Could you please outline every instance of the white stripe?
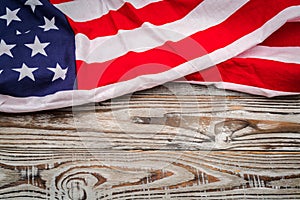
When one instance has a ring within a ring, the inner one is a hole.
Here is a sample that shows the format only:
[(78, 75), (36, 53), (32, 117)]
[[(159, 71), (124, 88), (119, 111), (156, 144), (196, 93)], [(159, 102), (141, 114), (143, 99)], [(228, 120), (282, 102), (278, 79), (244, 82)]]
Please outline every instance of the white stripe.
[(232, 83), (225, 82), (221, 83), (215, 83), (216, 88), (232, 90), (236, 91), (243, 92), (255, 95), (259, 95), (269, 97), (282, 96), (291, 95), (295, 95), (300, 94), (300, 93), (293, 92), (289, 92), (279, 91), (262, 88), (260, 88), (252, 86), (243, 85)]
[(253, 86), (243, 85), (235, 83), (225, 82), (210, 82), (190, 81), (176, 81), (174, 82), (184, 83), (188, 83), (202, 85), (213, 85), (218, 88), (221, 89), (233, 90), (234, 91), (242, 92), (255, 95), (259, 95), (269, 97), (281, 96), (292, 95), (296, 95), (300, 94), (300, 93), (292, 92), (288, 92), (272, 90), (264, 88), (255, 87)]
[(300, 64), (300, 47), (275, 47), (261, 46), (257, 46), (255, 47), (250, 49), (237, 56), (237, 58), (255, 58), (269, 60), (281, 62), (288, 63)]
[(132, 30), (120, 30), (117, 35), (111, 36), (101, 37), (91, 40), (86, 36), (82, 34), (77, 34), (75, 38), (76, 44), (76, 59), (84, 61), (88, 63), (99, 62), (104, 62), (116, 58), (125, 54), (130, 51), (137, 52), (142, 52), (159, 46), (163, 44), (167, 41), (171, 41), (176, 42), (189, 36), (195, 33), (206, 29), (221, 23), (224, 21), (250, 0), (228, 0), (228, 3), (224, 4), (224, 2), (219, 0), (209, 0), (202, 3), (193, 10), (186, 16), (180, 20), (167, 24), (159, 26), (156, 26), (146, 22), (139, 28)]
[(300, 17), (297, 17), (295, 18), (287, 21), (290, 22), (300, 22)]
[(82, 22), (91, 20), (96, 19), (106, 14), (110, 11), (114, 11), (119, 9), (120, 8), (127, 2), (134, 6), (134, 7), (138, 9), (146, 6), (152, 3), (159, 2), (163, 0), (77, 0), (75, 1), (67, 2), (59, 4), (54, 4), (55, 8), (56, 7), (73, 20), (77, 22)]
[[(247, 49), (260, 43), (280, 27), (284, 25), (287, 20), (300, 16), (300, 6), (294, 6), (284, 10), (258, 29), (223, 48), (201, 57), (190, 61), (164, 72), (156, 74), (145, 75), (126, 81), (108, 85), (91, 90), (86, 90), (64, 91), (43, 97), (38, 97), (18, 98), (5, 95), (0, 95), (0, 111), (5, 112), (25, 112), (57, 108), (78, 105), (91, 102), (99, 102), (136, 91), (153, 87), (185, 76), (192, 73), (202, 70), (236, 56)], [(285, 95), (291, 95), (300, 94), (300, 93), (295, 93), (285, 92), (281, 93), (277, 91), (269, 91), (268, 96)]]

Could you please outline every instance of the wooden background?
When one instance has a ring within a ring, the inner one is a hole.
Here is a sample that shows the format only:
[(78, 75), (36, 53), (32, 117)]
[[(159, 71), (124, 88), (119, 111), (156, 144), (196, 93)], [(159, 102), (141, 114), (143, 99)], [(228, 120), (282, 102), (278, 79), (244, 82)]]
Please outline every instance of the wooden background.
[(29, 114), (10, 114), (0, 113), (0, 199), (55, 199), (64, 200), (103, 199), (107, 200), (114, 199), (232, 199), (300, 199), (300, 96), (273, 98), (272, 99), (219, 90), (212, 87), (194, 86), (176, 83), (163, 86), (93, 105)]

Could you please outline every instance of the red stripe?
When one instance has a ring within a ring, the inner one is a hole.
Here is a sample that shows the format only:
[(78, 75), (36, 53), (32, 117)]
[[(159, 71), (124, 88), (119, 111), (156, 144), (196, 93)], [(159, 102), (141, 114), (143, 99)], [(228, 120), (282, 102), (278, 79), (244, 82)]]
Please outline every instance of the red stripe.
[(221, 48), (254, 31), (260, 27), (277, 14), (286, 8), (295, 5), (299, 5), (299, 0), (282, 1), (266, 0), (263, 1), (259, 0), (252, 0), (239, 10), (235, 13), (228, 19), (221, 24), (199, 33), (195, 34), (190, 37), (203, 46), (209, 53), (217, 49)]
[(58, 4), (68, 2), (75, 1), (73, 0), (51, 0), (49, 1), (53, 4)]
[[(78, 89), (92, 89), (101, 86), (112, 84), (118, 82), (126, 81), (141, 75), (147, 74), (151, 74), (160, 73), (169, 70), (170, 68), (187, 61), (181, 57), (171, 52), (163, 50), (156, 49), (144, 54), (141, 56), (137, 56), (138, 53), (131, 52), (127, 54), (127, 56), (115, 60), (102, 63), (98, 63), (88, 64), (78, 60), (76, 64), (77, 68), (77, 73)], [(155, 56), (152, 55), (155, 54)]]
[(75, 22), (69, 18), (69, 22), (75, 33), (83, 33), (91, 39), (102, 36), (114, 35), (120, 30), (129, 30), (134, 29), (140, 27), (143, 23), (147, 22), (151, 23), (155, 25), (160, 25), (164, 24), (178, 20), (186, 15), (204, 0), (195, 0), (191, 1), (181, 0), (166, 0), (164, 1), (156, 2), (139, 9), (134, 8), (130, 3), (125, 3), (119, 10), (115, 11), (111, 11), (107, 14), (98, 19), (93, 20), (86, 22)]
[(211, 82), (227, 82), (251, 86), (268, 89), (287, 92), (300, 92), (300, 64), (295, 64), (283, 63), (274, 61), (258, 59), (246, 58), (248, 59), (240, 58), (233, 58), (214, 67), (186, 76), (186, 80), (204, 82), (202, 81)]
[(300, 22), (292, 22), (286, 24), (273, 34), (266, 40), (262, 43), (262, 45), (267, 46), (279, 47), (286, 46), (300, 46)]
[[(219, 25), (195, 34), (190, 37), (178, 42), (166, 42), (163, 46), (141, 53), (130, 52), (123, 56), (109, 62), (101, 63), (87, 64), (79, 61), (77, 62), (78, 78), (78, 89), (91, 89), (96, 87), (123, 81), (129, 79), (123, 77), (131, 71), (142, 66), (147, 65), (150, 70), (151, 67), (150, 73), (145, 70), (136, 70), (137, 72), (129, 76), (131, 78), (139, 76), (143, 74), (152, 73), (158, 73), (169, 68), (175, 67), (187, 61), (201, 56), (206, 54), (202, 47), (209, 53), (215, 50), (226, 46), (243, 36), (246, 35), (260, 27), (275, 15), (287, 7), (293, 5), (298, 5), (300, 1), (296, 0), (277, 2), (270, 0), (263, 1), (259, 0), (253, 0), (238, 11), (231, 17)], [(164, 67), (153, 70), (156, 66), (164, 66)], [(265, 9), (267, 4), (269, 9)]]

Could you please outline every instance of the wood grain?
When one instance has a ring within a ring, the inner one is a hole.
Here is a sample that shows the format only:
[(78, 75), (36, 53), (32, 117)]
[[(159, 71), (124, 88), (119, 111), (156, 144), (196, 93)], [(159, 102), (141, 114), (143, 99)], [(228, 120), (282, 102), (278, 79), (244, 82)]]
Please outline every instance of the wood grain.
[(104, 102), (77, 107), (36, 113), (10, 114), (0, 113), (0, 199), (57, 199), (61, 200), (72, 199), (189, 199), (300, 199), (300, 96), (283, 97), (270, 99), (204, 87), (181, 84), (167, 84), (167, 85)]
[[(167, 152), (163, 151), (96, 151), (92, 152), (85, 149), (72, 150), (34, 149), (26, 153), (26, 149), (7, 149), (1, 153), (1, 162), (6, 163), (1, 171), (4, 175), (1, 180), (2, 184), (0, 194), (2, 199), (17, 198), (21, 191), (29, 195), (34, 195), (39, 199), (170, 199), (200, 199), (205, 197), (209, 199), (275, 199), (300, 198), (299, 189), (300, 172), (299, 168), (300, 160), (300, 153), (266, 152), (229, 151), (223, 152), (214, 151), (210, 152), (194, 151), (190, 152), (176, 151)], [(7, 159), (11, 155), (18, 155), (13, 159)], [(17, 178), (12, 185), (12, 176)]]

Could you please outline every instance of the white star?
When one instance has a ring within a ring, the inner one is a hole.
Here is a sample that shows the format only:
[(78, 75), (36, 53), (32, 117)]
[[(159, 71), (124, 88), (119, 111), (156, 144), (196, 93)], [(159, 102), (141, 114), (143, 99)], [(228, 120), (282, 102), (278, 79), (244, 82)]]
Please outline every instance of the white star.
[(44, 31), (48, 31), (52, 29), (57, 30), (58, 30), (58, 27), (55, 26), (55, 17), (54, 17), (50, 20), (45, 17), (44, 16), (44, 20), (45, 24), (43, 26), (39, 26), (39, 27), (44, 29)]
[(57, 63), (56, 68), (46, 68), (49, 70), (55, 73), (54, 74), (52, 81), (54, 81), (60, 78), (63, 80), (65, 80), (67, 71), (68, 71), (68, 68), (64, 69), (62, 69), (60, 65)]
[(10, 50), (16, 46), (17, 45), (7, 45), (5, 41), (3, 40), (1, 40), (0, 43), (0, 56), (2, 56), (4, 54), (9, 55), (7, 56), (13, 57), (13, 56)]
[(20, 9), (21, 8), (17, 9), (16, 9), (12, 11), (8, 8), (6, 8), (6, 15), (4, 15), (0, 16), (0, 19), (4, 19), (7, 20), (7, 26), (13, 21), (21, 21), (21, 20), (17, 15), (17, 14)]
[(0, 70), (0, 74), (2, 74), (3, 70)]
[(29, 5), (34, 13), (36, 6), (43, 5), (39, 0), (27, 0), (25, 3), (25, 5)]
[(18, 81), (22, 80), (23, 78), (27, 77), (33, 80), (34, 82), (35, 80), (33, 73), (33, 72), (37, 70), (39, 68), (31, 68), (27, 67), (25, 63), (23, 63), (22, 68), (15, 69), (11, 69), (13, 70), (20, 73)]
[(47, 55), (44, 49), (50, 44), (49, 42), (45, 43), (41, 43), (38, 37), (36, 35), (35, 38), (34, 43), (30, 44), (25, 44), (27, 47), (32, 49), (32, 53), (31, 57), (32, 57), (39, 53), (43, 55), (47, 56)]

